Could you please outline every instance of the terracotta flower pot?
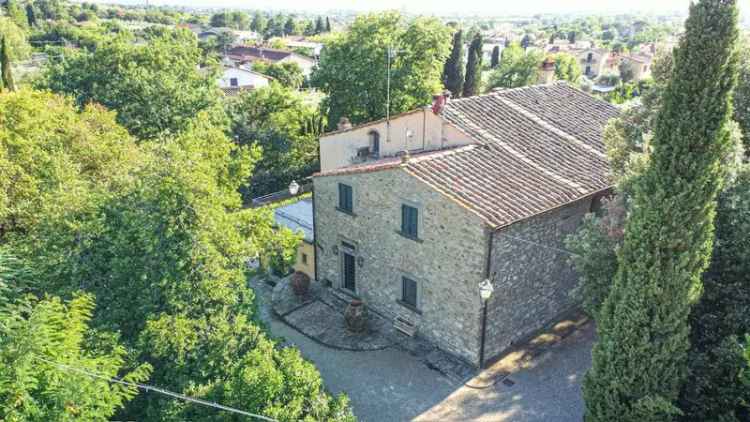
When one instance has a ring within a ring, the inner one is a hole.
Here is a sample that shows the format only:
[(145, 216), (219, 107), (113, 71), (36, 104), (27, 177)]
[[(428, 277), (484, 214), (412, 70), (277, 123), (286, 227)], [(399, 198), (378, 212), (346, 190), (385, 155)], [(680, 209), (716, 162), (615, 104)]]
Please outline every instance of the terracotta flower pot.
[(347, 327), (350, 331), (359, 333), (365, 331), (367, 328), (367, 310), (365, 304), (361, 301), (357, 300), (353, 300), (347, 307), (344, 313), (345, 322)]
[(308, 294), (310, 283), (310, 277), (304, 273), (298, 271), (292, 274), (290, 283), (293, 291), (297, 296), (304, 296)]

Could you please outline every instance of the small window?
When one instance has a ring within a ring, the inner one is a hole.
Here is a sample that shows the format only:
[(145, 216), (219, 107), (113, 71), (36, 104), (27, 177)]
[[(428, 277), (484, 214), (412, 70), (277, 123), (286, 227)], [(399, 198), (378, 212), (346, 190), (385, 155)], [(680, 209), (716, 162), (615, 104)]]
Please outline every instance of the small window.
[(301, 259), (302, 263), (306, 265), (308, 263), (308, 259), (307, 254), (303, 253), (301, 255)]
[(417, 282), (413, 280), (406, 277), (402, 277), (402, 294), (401, 301), (405, 304), (410, 306), (417, 309)]
[(239, 86), (238, 85), (238, 79), (236, 78), (230, 78), (230, 86), (235, 87)]
[(380, 137), (378, 132), (374, 130), (373, 130), (368, 133), (370, 146), (370, 149), (372, 156), (377, 157), (379, 156)]
[(339, 193), (339, 197), (338, 206), (339, 210), (351, 213), (353, 212), (353, 208), (352, 187), (343, 183), (339, 183), (338, 187)]
[(401, 230), (402, 234), (408, 237), (414, 238), (418, 238), (418, 209), (414, 207), (408, 205), (402, 204), (402, 223)]

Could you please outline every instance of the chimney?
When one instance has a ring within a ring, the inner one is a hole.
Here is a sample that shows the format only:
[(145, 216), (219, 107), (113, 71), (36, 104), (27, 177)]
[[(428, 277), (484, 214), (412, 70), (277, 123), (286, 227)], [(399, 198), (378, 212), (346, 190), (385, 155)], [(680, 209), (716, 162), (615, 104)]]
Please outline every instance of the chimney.
[(448, 89), (442, 92), (444, 93), (433, 95), (433, 99), (432, 110), (434, 114), (440, 114), (442, 111), (445, 105), (448, 101), (450, 99), (451, 93)]
[(553, 58), (547, 57), (542, 63), (540, 68), (539, 75), (539, 84), (547, 84), (552, 83), (555, 79), (555, 62)]
[(342, 116), (339, 120), (337, 127), (338, 130), (344, 130), (351, 129), (352, 125), (347, 117)]

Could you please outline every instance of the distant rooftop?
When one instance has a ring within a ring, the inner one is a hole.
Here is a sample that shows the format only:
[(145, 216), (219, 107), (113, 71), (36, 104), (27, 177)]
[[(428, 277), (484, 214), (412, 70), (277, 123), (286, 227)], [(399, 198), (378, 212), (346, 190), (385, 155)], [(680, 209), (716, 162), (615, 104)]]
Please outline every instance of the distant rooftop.
[(306, 198), (297, 202), (274, 209), (274, 217), (275, 223), (279, 226), (286, 227), (295, 232), (303, 231), (304, 240), (309, 243), (314, 243), (313, 216), (312, 202), (311, 198)]

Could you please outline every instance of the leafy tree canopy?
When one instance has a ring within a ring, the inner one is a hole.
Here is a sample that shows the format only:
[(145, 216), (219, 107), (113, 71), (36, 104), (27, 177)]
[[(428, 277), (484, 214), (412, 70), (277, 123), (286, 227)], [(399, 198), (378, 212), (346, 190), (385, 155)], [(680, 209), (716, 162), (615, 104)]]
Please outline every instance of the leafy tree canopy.
[(522, 46), (515, 42), (505, 48), (502, 52), (499, 66), (490, 74), (489, 81), (489, 88), (512, 88), (530, 85), (537, 83), (539, 67), (544, 58), (542, 53), (536, 50), (526, 51)]
[(299, 180), (312, 174), (318, 167), (317, 155), (318, 137), (325, 123), (317, 109), (307, 104), (299, 93), (274, 82), (268, 87), (247, 92), (228, 102), (227, 108), (231, 121), (233, 135), (242, 145), (251, 145), (261, 148), (262, 154), (252, 178), (246, 200), (268, 193), (285, 189), (292, 180)]
[(320, 62), (312, 77), (312, 85), (318, 87), (328, 95), (324, 105), (329, 109), (328, 120), (335, 123), (342, 117), (348, 117), (354, 124), (382, 118), (386, 113), (386, 68), (389, 46), (396, 51), (391, 63), (390, 108), (392, 114), (406, 111), (430, 102), (433, 94), (440, 92), (442, 88), (441, 77), (444, 62), (450, 50), (450, 29), (435, 18), (418, 18), (408, 22), (397, 11), (357, 16), (349, 31), (332, 34), (321, 54)]
[(305, 77), (302, 70), (298, 64), (293, 62), (275, 63), (270, 63), (259, 61), (253, 64), (253, 70), (260, 73), (270, 76), (278, 81), (278, 83), (285, 87), (293, 89), (299, 89), (305, 81)]
[[(65, 298), (75, 297), (80, 290), (96, 296), (96, 308), (88, 307), (90, 329), (118, 333), (127, 354), (115, 353), (132, 369), (139, 361), (154, 367), (148, 383), (287, 421), (310, 420), (353, 420), (345, 397), (333, 398), (324, 391), (318, 372), (294, 350), (279, 348), (258, 326), (253, 294), (245, 279), (245, 259), (265, 253), (267, 248), (294, 248), (300, 238), (287, 230), (273, 230), (270, 210), (242, 209), (237, 189), (250, 177), (253, 163), (259, 160), (260, 148), (237, 146), (202, 112), (177, 135), (159, 137), (157, 142), (138, 143), (114, 122), (114, 115), (96, 106), (85, 107), (80, 115), (69, 102), (53, 94), (25, 90), (0, 96), (0, 143), (0, 169), (10, 168), (10, 181), (24, 181), (24, 191), (16, 192), (16, 184), (6, 184), (1, 191), (4, 198), (21, 198), (29, 204), (16, 210), (8, 199), (4, 208), (24, 217), (23, 224), (5, 226), (12, 216), (6, 211), (2, 242), (33, 270), (34, 277), (17, 283), (24, 291), (40, 296), (49, 294)], [(142, 420), (233, 420), (231, 415), (153, 394), (137, 396), (115, 415), (117, 419)], [(72, 394), (103, 400), (102, 396), (80, 390), (87, 385), (67, 382), (58, 389), (61, 396)], [(100, 366), (98, 371), (114, 375), (123, 365)], [(82, 344), (88, 349), (103, 342), (85, 339)], [(32, 205), (36, 193), (44, 198)]]
[(139, 139), (153, 139), (162, 134), (178, 133), (186, 129), (197, 114), (204, 111), (210, 113), (213, 120), (219, 122), (222, 118), (218, 89), (215, 81), (216, 71), (214, 66), (198, 69), (202, 62), (202, 55), (194, 35), (186, 30), (177, 30), (149, 39), (147, 44), (139, 45), (118, 37), (111, 42), (100, 44), (93, 52), (81, 51), (68, 53), (62, 61), (49, 66), (37, 86), (73, 96), (80, 107), (92, 101), (99, 103), (117, 112), (117, 120)]

